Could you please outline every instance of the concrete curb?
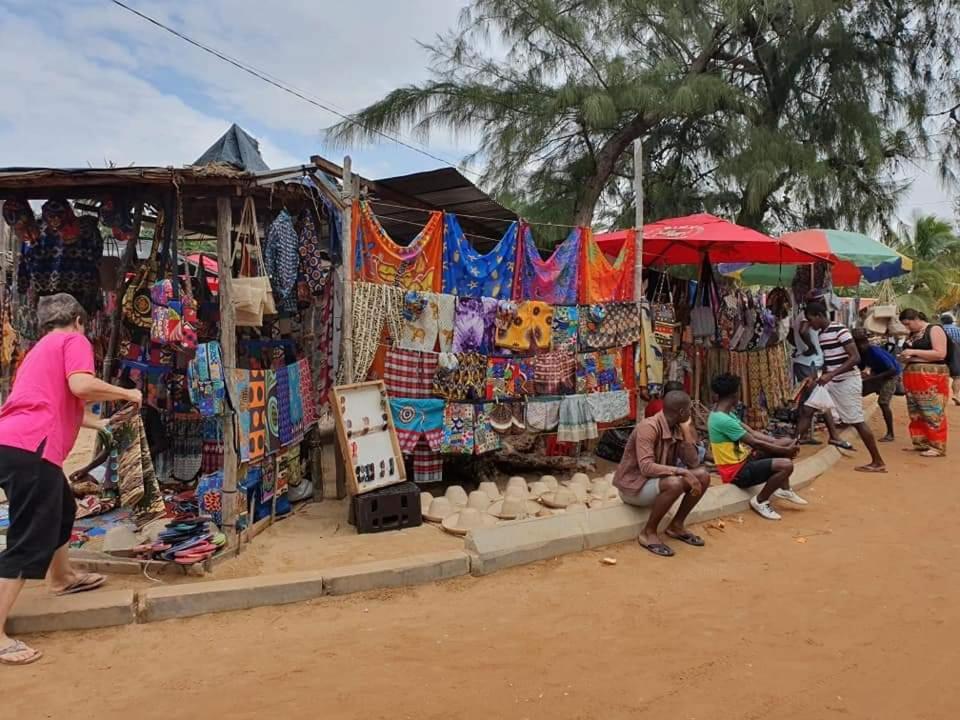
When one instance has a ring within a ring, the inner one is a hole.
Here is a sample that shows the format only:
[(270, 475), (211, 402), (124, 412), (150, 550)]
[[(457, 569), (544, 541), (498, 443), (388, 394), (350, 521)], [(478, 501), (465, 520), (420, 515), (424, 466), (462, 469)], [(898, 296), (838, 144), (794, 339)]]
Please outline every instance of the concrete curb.
[[(465, 549), (421, 554), (405, 558), (308, 571), (151, 588), (137, 593), (131, 590), (102, 591), (58, 598), (30, 596), (29, 604), (18, 603), (7, 624), (6, 632), (19, 634), (84, 629), (150, 622), (258, 607), (294, 603), (329, 595), (336, 595), (428, 583), (470, 574), (481, 576), (511, 567), (635, 539), (646, 520), (647, 511), (629, 506), (616, 507), (518, 522), (473, 532), (466, 537)], [(691, 524), (746, 511), (751, 494), (731, 485), (714, 486), (690, 516)], [(828, 446), (796, 464), (792, 485), (800, 490), (834, 465), (843, 455), (834, 447)], [(868, 419), (876, 409), (875, 403), (865, 409)]]

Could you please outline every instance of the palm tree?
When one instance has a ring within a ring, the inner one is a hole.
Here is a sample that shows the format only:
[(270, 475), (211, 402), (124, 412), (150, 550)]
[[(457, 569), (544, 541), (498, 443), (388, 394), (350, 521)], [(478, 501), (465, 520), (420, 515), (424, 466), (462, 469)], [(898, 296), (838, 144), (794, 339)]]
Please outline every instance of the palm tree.
[(953, 307), (960, 294), (960, 240), (950, 222), (934, 215), (916, 215), (912, 229), (905, 231), (905, 236), (895, 243), (895, 249), (913, 259), (913, 271), (894, 284), (902, 307), (912, 306), (921, 309), (941, 310)]

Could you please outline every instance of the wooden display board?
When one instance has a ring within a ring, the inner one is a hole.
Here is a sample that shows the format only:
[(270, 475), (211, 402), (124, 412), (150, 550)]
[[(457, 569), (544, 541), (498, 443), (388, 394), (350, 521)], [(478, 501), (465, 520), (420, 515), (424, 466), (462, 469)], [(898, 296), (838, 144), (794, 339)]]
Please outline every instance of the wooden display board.
[(346, 469), (348, 493), (355, 495), (406, 482), (406, 472), (383, 380), (359, 383), (333, 387), (333, 408), (338, 440)]

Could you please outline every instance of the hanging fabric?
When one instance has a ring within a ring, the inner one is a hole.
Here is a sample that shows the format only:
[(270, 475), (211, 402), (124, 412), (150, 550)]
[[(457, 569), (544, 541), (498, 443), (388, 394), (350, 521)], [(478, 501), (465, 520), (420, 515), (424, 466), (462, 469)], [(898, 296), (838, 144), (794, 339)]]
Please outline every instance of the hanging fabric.
[(585, 229), (582, 244), (582, 266), (580, 272), (580, 282), (579, 299), (581, 304), (599, 303), (634, 300), (634, 279), (636, 252), (636, 231), (631, 229), (625, 232), (625, 238), (618, 254), (612, 262), (608, 260), (600, 246), (593, 237), (592, 231)]
[(367, 202), (355, 202), (353, 209), (353, 224), (356, 234), (355, 279), (373, 283), (380, 283), (412, 290), (440, 292), (442, 287), (443, 213), (434, 211), (419, 234), (406, 247), (396, 243), (387, 235)]
[(712, 339), (716, 336), (717, 325), (715, 312), (718, 296), (713, 277), (712, 268), (706, 255), (702, 261), (696, 293), (691, 311), (690, 325), (695, 339)]
[(443, 264), (443, 292), (448, 294), (475, 297), (487, 297), (504, 300), (512, 297), (516, 264), (518, 223), (512, 222), (497, 245), (486, 254), (481, 255), (474, 249), (465, 235), (455, 215), (445, 213), (444, 220)]
[(299, 274), (300, 264), (299, 247), (300, 241), (293, 223), (293, 219), (287, 210), (283, 208), (267, 229), (264, 250), (265, 269), (269, 277), (276, 304), (278, 310), (293, 313), (297, 311), (297, 299), (295, 290)]
[(578, 271), (584, 230), (580, 228), (573, 228), (564, 241), (558, 246), (547, 260), (542, 260), (536, 246), (529, 226), (523, 225), (520, 229), (521, 239), (517, 272), (515, 280), (513, 297), (517, 300), (538, 300), (554, 305), (576, 305), (578, 296)]

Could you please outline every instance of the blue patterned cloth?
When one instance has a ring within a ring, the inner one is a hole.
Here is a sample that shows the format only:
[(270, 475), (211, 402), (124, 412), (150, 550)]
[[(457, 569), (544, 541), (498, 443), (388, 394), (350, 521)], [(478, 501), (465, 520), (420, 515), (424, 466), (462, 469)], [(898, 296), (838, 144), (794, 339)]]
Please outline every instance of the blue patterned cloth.
[(445, 214), (443, 261), (443, 293), (472, 297), (484, 297), (507, 300), (512, 297), (516, 264), (518, 223), (513, 221), (501, 239), (491, 251), (483, 256), (474, 249), (464, 234), (456, 217), (451, 214)]
[(264, 252), (264, 259), (267, 274), (270, 278), (275, 301), (278, 310), (292, 313), (297, 311), (296, 285), (299, 274), (299, 249), (300, 241), (291, 216), (286, 210), (282, 210), (267, 230)]

